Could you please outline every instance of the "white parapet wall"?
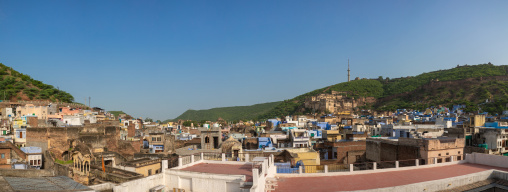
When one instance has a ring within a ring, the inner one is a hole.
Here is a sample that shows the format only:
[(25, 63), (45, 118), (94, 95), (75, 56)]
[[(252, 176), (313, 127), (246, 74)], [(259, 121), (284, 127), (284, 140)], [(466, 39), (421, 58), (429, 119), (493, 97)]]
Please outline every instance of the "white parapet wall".
[(477, 153), (473, 153), (471, 154), (466, 154), (466, 160), (468, 163), (485, 165), (498, 167), (507, 168), (508, 168), (508, 157), (506, 156), (491, 155), (487, 154)]
[(437, 180), (417, 183), (392, 187), (383, 188), (367, 190), (359, 190), (356, 192), (395, 192), (418, 191), (436, 191), (449, 190), (458, 187), (470, 184), (481, 181), (491, 178), (494, 170), (488, 170), (482, 172), (460, 176)]
[(107, 183), (103, 183), (95, 185), (87, 186), (97, 191), (113, 190), (112, 189), (114, 188), (115, 184), (108, 182)]
[(164, 185), (164, 173), (158, 173), (160, 174), (153, 175), (146, 177), (126, 182), (125, 182), (113, 187), (113, 191), (116, 192), (133, 192), (148, 191), (152, 188), (162, 185)]
[(278, 173), (274, 174), (278, 177), (313, 177), (334, 176), (348, 175), (369, 174), (375, 173), (390, 172), (397, 171), (412, 170), (424, 168), (428, 168), (446, 166), (459, 164), (468, 163), (466, 160), (460, 160), (462, 161), (457, 161), (449, 162), (434, 164), (424, 165), (405, 167), (390, 168), (382, 169), (369, 170), (353, 171), (336, 172), (320, 173), (310, 173), (296, 174)]
[(169, 190), (178, 189), (183, 189), (186, 191), (206, 191), (213, 192), (236, 191), (240, 192), (241, 191), (240, 187), (244, 185), (246, 180), (246, 175), (228, 175), (218, 174), (204, 173), (184, 171), (175, 169), (169, 169), (163, 174), (166, 174), (165, 184)]

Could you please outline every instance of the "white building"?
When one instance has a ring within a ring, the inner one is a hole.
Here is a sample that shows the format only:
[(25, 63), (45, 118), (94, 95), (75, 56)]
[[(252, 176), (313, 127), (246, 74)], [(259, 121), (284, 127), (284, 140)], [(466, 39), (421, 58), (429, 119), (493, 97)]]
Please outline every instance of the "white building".
[(39, 147), (21, 147), (20, 149), (27, 154), (27, 158), (26, 160), (32, 168), (40, 169), (43, 163), (42, 154), (42, 149)]

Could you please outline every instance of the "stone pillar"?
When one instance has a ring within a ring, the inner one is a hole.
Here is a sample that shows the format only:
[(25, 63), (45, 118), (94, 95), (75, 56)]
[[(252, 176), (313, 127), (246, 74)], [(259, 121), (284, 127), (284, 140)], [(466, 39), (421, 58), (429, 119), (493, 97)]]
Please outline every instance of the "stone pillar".
[(373, 162), (373, 170), (377, 170), (377, 162)]
[(200, 152), (201, 160), (204, 160), (204, 155), (205, 154), (201, 153)]
[(259, 170), (257, 169), (252, 169), (253, 184), (257, 184), (257, 181), (259, 177)]
[(354, 171), (354, 167), (353, 164), (349, 164), (349, 168), (350, 172), (353, 172)]
[(222, 153), (222, 161), (226, 161), (226, 158), (225, 153)]
[(268, 166), (269, 161), (268, 163), (268, 161), (264, 161), (261, 166), (262, 166), (262, 172), (263, 174), (267, 174)]
[(328, 173), (328, 165), (324, 165), (324, 173)]
[(245, 154), (245, 162), (249, 162), (249, 154)]
[(437, 157), (434, 157), (434, 164), (437, 164)]
[(195, 158), (193, 153), (191, 156), (191, 163), (194, 163), (195, 162)]
[(419, 159), (416, 159), (415, 162), (415, 166), (419, 166)]
[(454, 156), (450, 156), (451, 163), (452, 162), (454, 162)]
[(303, 173), (302, 166), (299, 166), (299, 174), (302, 174)]
[(162, 160), (162, 165), (161, 169), (163, 173), (167, 171), (165, 170), (168, 169), (168, 160)]
[(395, 168), (399, 168), (399, 161), (396, 161), (395, 164)]
[(181, 156), (179, 156), (178, 161), (178, 167), (181, 167), (183, 164), (183, 160)]

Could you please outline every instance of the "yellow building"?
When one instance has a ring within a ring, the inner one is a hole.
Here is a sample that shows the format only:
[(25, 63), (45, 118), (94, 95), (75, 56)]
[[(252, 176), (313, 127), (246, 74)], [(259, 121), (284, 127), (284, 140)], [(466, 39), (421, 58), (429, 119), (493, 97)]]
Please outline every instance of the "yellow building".
[(486, 119), (485, 115), (475, 115), (470, 117), (470, 127), (483, 127), (485, 124), (485, 117)]
[(338, 140), (340, 140), (342, 139), (342, 135), (339, 130), (323, 130), (323, 139), (325, 139), (330, 142), (334, 142)]
[(293, 148), (289, 149), (285, 149), (291, 154), (291, 160), (292, 164), (296, 164), (296, 162), (301, 161), (305, 165), (320, 165), (320, 157), (319, 152), (313, 150), (308, 148)]
[(26, 119), (16, 119), (14, 120), (13, 120), (12, 124), (14, 129), (19, 128), (23, 127), (21, 126), (26, 126), (26, 121), (27, 123)]

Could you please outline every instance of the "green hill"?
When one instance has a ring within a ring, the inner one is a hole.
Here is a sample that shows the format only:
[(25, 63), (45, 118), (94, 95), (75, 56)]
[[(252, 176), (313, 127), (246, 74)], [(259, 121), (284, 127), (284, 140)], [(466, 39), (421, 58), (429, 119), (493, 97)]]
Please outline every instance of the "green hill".
[(114, 115), (116, 119), (117, 118), (119, 118), (117, 117), (121, 114), (127, 114), (125, 112), (121, 111), (108, 111), (108, 113), (110, 113)]
[(28, 76), (0, 63), (0, 91), (2, 92), (0, 95), (0, 99), (3, 100), (19, 101), (20, 100), (49, 100), (55, 102), (55, 101), (71, 103), (74, 101), (74, 97), (70, 94), (64, 91), (59, 90), (50, 85), (45, 84), (41, 81), (35, 80)]
[(268, 103), (257, 104), (249, 106), (241, 106), (227, 107), (215, 108), (204, 110), (193, 110), (191, 109), (186, 111), (175, 119), (176, 120), (180, 119), (187, 120), (201, 121), (204, 120), (216, 121), (220, 117), (227, 121), (249, 120), (254, 119), (260, 115), (265, 113), (282, 102), (272, 102)]
[[(508, 75), (508, 65), (496, 66), (490, 63), (470, 66), (458, 66), (455, 68), (424, 73), (413, 77), (407, 77), (392, 79), (386, 78), (354, 80), (354, 81), (340, 83), (312, 91), (301, 95), (289, 100), (285, 100), (268, 112), (259, 116), (258, 119), (264, 119), (284, 116), (290, 114), (304, 114), (310, 112), (302, 106), (306, 98), (312, 96), (333, 91), (347, 92), (348, 96), (359, 97), (366, 97), (370, 96), (378, 99), (375, 105), (366, 107), (381, 111), (402, 108), (424, 109), (429, 106), (436, 105), (468, 104), (473, 111), (477, 105), (484, 111), (495, 113), (499, 113), (502, 108), (503, 102), (508, 102), (508, 97), (506, 93), (508, 81), (496, 77)], [(459, 80), (469, 80), (467, 84), (455, 83), (452, 88), (447, 82), (458, 81)], [(483, 102), (488, 98), (494, 101), (486, 104)], [(439, 84), (443, 86), (429, 86), (429, 84)]]

